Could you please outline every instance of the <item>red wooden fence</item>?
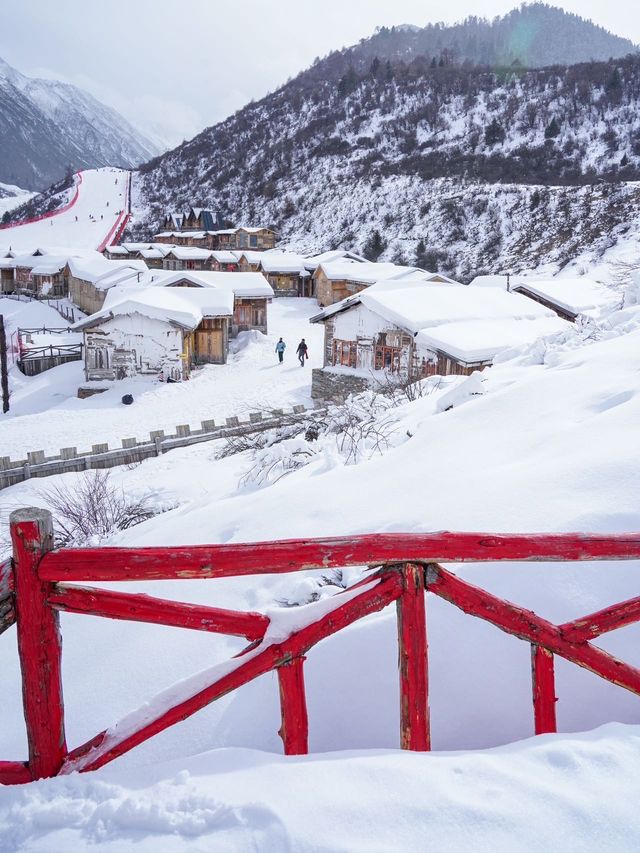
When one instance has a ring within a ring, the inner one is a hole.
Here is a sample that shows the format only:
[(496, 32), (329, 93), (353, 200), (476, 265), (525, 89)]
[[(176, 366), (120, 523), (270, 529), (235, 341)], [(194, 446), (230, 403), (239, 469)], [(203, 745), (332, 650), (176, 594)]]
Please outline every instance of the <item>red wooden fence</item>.
[[(281, 734), (286, 755), (307, 753), (308, 725), (304, 680), (305, 655), (321, 640), (395, 601), (397, 606), (399, 658), (400, 746), (422, 752), (430, 749), (425, 591), (440, 596), (460, 609), (532, 644), (533, 728), (536, 734), (556, 731), (554, 655), (558, 655), (634, 693), (640, 694), (640, 670), (619, 660), (589, 642), (601, 634), (640, 620), (640, 598), (634, 598), (562, 625), (554, 625), (534, 613), (488, 593), (444, 569), (439, 562), (620, 560), (640, 558), (640, 535), (500, 535), (469, 533), (391, 534), (234, 545), (131, 549), (117, 548), (52, 550), (52, 519), (47, 511), (30, 508), (11, 514), (14, 608), (23, 685), (23, 705), (29, 745), (28, 762), (0, 762), (0, 783), (8, 784), (98, 768), (234, 689), (271, 670), (277, 670), (282, 716)], [(144, 721), (126, 720), (69, 751), (66, 744), (61, 676), (61, 644), (58, 615), (62, 611), (187, 628), (246, 637), (249, 647), (202, 681), (193, 684), (175, 704), (151, 700)], [(329, 599), (308, 607), (312, 620), (277, 643), (269, 637), (269, 618), (259, 613), (245, 613), (75, 585), (71, 582), (214, 578), (364, 565), (371, 567), (366, 579)]]

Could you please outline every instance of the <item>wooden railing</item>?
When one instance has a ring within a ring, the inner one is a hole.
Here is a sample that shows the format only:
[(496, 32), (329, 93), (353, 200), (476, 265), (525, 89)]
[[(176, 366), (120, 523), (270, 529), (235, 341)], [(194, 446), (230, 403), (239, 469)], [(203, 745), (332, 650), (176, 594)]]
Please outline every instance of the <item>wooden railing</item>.
[[(13, 571), (12, 584), (29, 751), (28, 762), (0, 762), (0, 782), (7, 784), (98, 768), (240, 686), (273, 669), (278, 673), (282, 720), (280, 732), (286, 755), (307, 753), (308, 727), (304, 679), (304, 657), (318, 642), (396, 601), (398, 625), (399, 663), (400, 746), (421, 752), (430, 749), (425, 592), (431, 593), (531, 644), (532, 656), (533, 731), (538, 734), (556, 731), (554, 655), (560, 656), (636, 694), (640, 694), (640, 670), (613, 657), (590, 642), (599, 635), (640, 620), (640, 598), (631, 599), (562, 625), (555, 625), (533, 613), (470, 584), (442, 567), (440, 562), (628, 560), (640, 558), (640, 535), (501, 535), (470, 533), (394, 534), (244, 544), (164, 548), (100, 548), (52, 550), (52, 519), (47, 511), (30, 508), (12, 513)], [(234, 659), (182, 683), (180, 697), (159, 695), (145, 706), (144, 715), (133, 714), (73, 750), (67, 750), (61, 677), (61, 641), (57, 616), (60, 611), (179, 627), (244, 637), (250, 645)], [(307, 607), (297, 629), (285, 635), (264, 614), (238, 612), (77, 585), (85, 582), (144, 581), (166, 579), (209, 579), (369, 565), (366, 578), (342, 592)]]

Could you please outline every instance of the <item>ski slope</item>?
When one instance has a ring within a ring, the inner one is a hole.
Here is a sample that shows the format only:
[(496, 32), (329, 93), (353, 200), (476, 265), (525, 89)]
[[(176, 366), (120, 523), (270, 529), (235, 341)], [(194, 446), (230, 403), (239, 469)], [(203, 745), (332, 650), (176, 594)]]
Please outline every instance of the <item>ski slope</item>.
[(28, 251), (41, 246), (87, 249), (98, 249), (116, 233), (126, 217), (128, 210), (128, 195), (129, 173), (125, 170), (109, 167), (79, 172), (75, 177), (77, 194), (74, 189), (70, 193), (70, 202), (57, 214), (0, 230), (0, 250), (9, 248), (20, 251)]

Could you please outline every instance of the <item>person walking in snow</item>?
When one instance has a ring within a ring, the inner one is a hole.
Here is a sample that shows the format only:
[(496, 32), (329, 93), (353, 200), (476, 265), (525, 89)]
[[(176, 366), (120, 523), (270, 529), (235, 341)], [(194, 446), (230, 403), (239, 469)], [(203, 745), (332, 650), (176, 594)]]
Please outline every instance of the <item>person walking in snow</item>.
[(300, 364), (300, 366), (304, 366), (305, 359), (308, 359), (308, 348), (304, 338), (303, 338), (299, 344), (296, 351)]
[(275, 350), (278, 355), (279, 363), (283, 363), (283, 358), (286, 345), (281, 336), (276, 345)]

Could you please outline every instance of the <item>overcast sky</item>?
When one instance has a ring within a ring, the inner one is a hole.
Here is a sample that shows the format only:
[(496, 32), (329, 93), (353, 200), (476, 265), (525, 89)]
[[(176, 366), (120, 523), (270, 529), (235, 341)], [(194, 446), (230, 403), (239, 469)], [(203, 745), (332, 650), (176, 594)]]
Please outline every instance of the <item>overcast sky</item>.
[[(54, 77), (77, 84), (117, 109), (141, 129), (153, 129), (174, 145), (279, 86), (318, 57), (370, 35), (377, 26), (407, 23), (419, 25), (439, 21), (452, 23), (471, 14), (490, 17), (504, 13), (520, 3), (515, 0), (323, 0), (108, 0), (102, 3), (84, 0), (0, 0), (0, 57), (27, 75)], [(635, 0), (565, 0), (555, 3), (640, 44), (640, 14)]]

